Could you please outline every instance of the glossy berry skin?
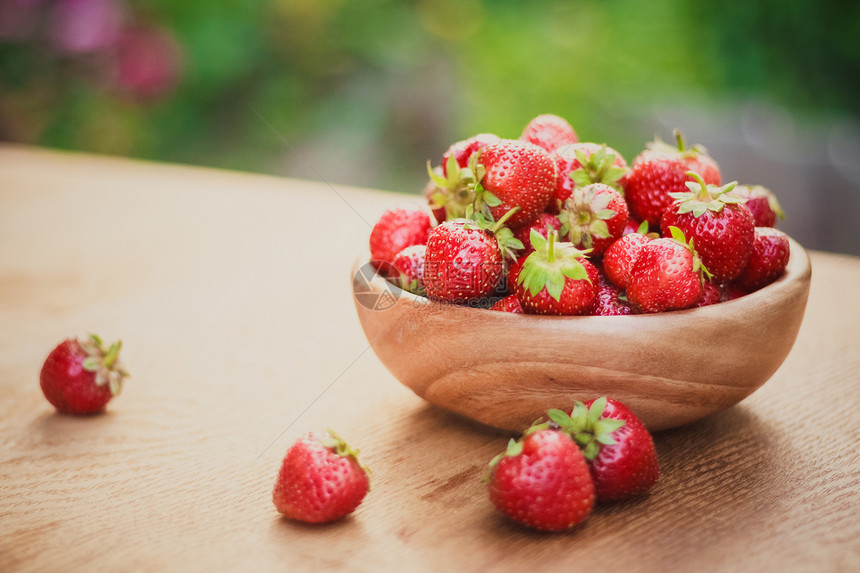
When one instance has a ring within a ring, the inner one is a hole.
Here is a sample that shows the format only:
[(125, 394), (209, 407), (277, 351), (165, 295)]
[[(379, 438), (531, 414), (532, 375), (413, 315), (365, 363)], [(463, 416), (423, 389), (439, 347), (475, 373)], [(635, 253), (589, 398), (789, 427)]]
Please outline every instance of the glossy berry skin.
[(564, 119), (559, 116), (551, 114), (543, 114), (532, 119), (525, 127), (520, 139), (538, 146), (549, 152), (555, 151), (564, 147), (578, 142), (578, 138), (572, 126)]
[(702, 296), (703, 289), (700, 276), (694, 269), (693, 255), (688, 248), (669, 238), (659, 238), (651, 241), (642, 247), (631, 270), (626, 291), (629, 302), (644, 312), (660, 312), (668, 310), (688, 308), (696, 304)]
[(402, 250), (394, 259), (392, 265), (396, 273), (398, 286), (404, 289), (413, 292), (424, 292), (424, 269), (426, 250), (426, 245), (413, 245)]
[(784, 273), (790, 257), (790, 245), (786, 234), (771, 227), (757, 227), (751, 255), (747, 265), (738, 277), (736, 281), (737, 286), (747, 292), (752, 292), (760, 289), (775, 281)]
[(407, 247), (420, 244), (426, 244), (431, 225), (428, 213), (418, 210), (392, 209), (384, 213), (373, 227), (370, 236), (369, 245), (371, 253), (371, 260), (375, 267), (387, 276), (391, 276), (392, 272), (391, 264), (398, 253)]
[(517, 456), (503, 456), (491, 470), (489, 485), (489, 497), (494, 506), (503, 514), (521, 524), (544, 531), (564, 531), (582, 522), (589, 516), (594, 504), (594, 488), (589, 470), (579, 447), (566, 433), (545, 429), (530, 434), (522, 439), (522, 451)]
[(716, 304), (722, 301), (722, 289), (711, 281), (706, 280), (703, 284), (703, 293), (701, 298), (695, 306), (700, 307)]
[(631, 215), (641, 221), (647, 221), (653, 227), (659, 226), (660, 220), (667, 207), (672, 204), (673, 200), (668, 193), (681, 192), (687, 192), (685, 182), (692, 179), (686, 175), (686, 164), (680, 159), (659, 154), (651, 159), (635, 163), (622, 182)]
[(669, 236), (669, 226), (679, 227), (688, 239), (692, 239), (703, 264), (713, 276), (713, 280), (720, 283), (729, 281), (737, 277), (746, 265), (752, 249), (755, 225), (752, 213), (742, 204), (727, 204), (719, 211), (707, 211), (697, 217), (691, 212), (678, 214), (675, 204), (668, 208), (663, 215), (661, 223), (661, 231), (664, 236)]
[[(590, 142), (579, 142), (572, 145), (568, 145), (557, 149), (553, 155), (556, 161), (557, 171), (555, 197), (548, 206), (548, 211), (557, 212), (560, 206), (570, 197), (575, 183), (569, 175), (583, 166), (576, 156), (576, 152), (581, 151), (588, 159), (605, 146)], [(614, 155), (613, 165), (620, 168), (627, 169), (627, 164), (623, 157), (615, 150), (607, 146), (606, 152)]]
[(761, 186), (752, 186), (738, 185), (731, 192), (731, 194), (746, 199), (745, 204), (752, 214), (755, 221), (755, 227), (775, 227), (778, 216), (782, 216), (782, 211), (772, 192), (766, 188)]
[(96, 373), (84, 369), (83, 362), (89, 355), (77, 339), (66, 339), (53, 349), (44, 362), (40, 375), (40, 386), (47, 400), (61, 413), (81, 415), (95, 414), (103, 411), (113, 396), (109, 384), (96, 385)]
[(692, 171), (698, 173), (707, 184), (719, 186), (722, 179), (719, 167), (715, 160), (709, 155), (703, 151), (697, 151), (693, 149), (688, 149), (681, 151), (676, 149), (670, 150), (661, 149), (657, 150), (647, 149), (634, 158), (634, 164), (655, 160), (659, 160), (667, 158), (674, 159), (680, 159), (684, 165), (684, 171)]
[(427, 243), (424, 272), (424, 282), (428, 297), (437, 300), (452, 302), (465, 302), (490, 295), (498, 286), (503, 270), (503, 259), (497, 240), (491, 231), (471, 227), (472, 223), (465, 219), (455, 219), (439, 225), (432, 230)]
[(559, 300), (555, 300), (545, 287), (534, 296), (523, 284), (516, 284), (515, 291), (524, 312), (530, 314), (555, 315), (586, 315), (591, 314), (597, 301), (598, 275), (597, 269), (587, 260), (580, 261), (587, 273), (589, 280), (582, 279), (574, 280), (566, 278), (562, 292)]
[(627, 288), (629, 279), (629, 274), (638, 255), (643, 246), (653, 239), (635, 232), (623, 236), (615, 241), (606, 251), (603, 258), (603, 268), (609, 280), (618, 287), (623, 290)]
[(473, 153), (481, 150), (488, 145), (500, 141), (499, 137), (493, 134), (483, 133), (461, 141), (452, 144), (444, 153), (442, 157), (441, 167), (443, 173), (447, 178), (447, 165), (449, 158), (453, 155), (459, 167), (463, 168), (467, 167), (469, 159)]
[(600, 283), (597, 290), (597, 300), (593, 312), (594, 315), (601, 316), (620, 316), (632, 314), (632, 309), (627, 301), (620, 299), (622, 293), (621, 289), (610, 283), (608, 279)]
[(516, 295), (509, 295), (495, 302), (491, 308), (491, 310), (515, 313), (524, 313)]
[[(607, 445), (601, 444), (598, 454), (588, 463), (594, 483), (596, 497), (600, 501), (618, 500), (648, 492), (659, 478), (659, 468), (656, 450), (652, 436), (632, 411), (619, 401), (608, 398), (601, 417), (622, 420), (626, 423), (610, 434), (617, 444)], [(586, 401), (585, 406), (591, 406), (594, 400)]]
[(548, 213), (541, 213), (535, 221), (529, 225), (521, 227), (514, 232), (515, 237), (523, 243), (524, 247), (523, 253), (527, 254), (533, 251), (534, 249), (530, 241), (530, 232), (533, 228), (545, 238), (548, 237), (549, 230), (554, 230), (559, 231), (561, 228), (561, 223), (556, 215)]
[(279, 512), (288, 518), (310, 523), (324, 523), (338, 520), (353, 512), (363, 500), (369, 489), (368, 475), (353, 455), (338, 455), (334, 448), (324, 446), (321, 442), (328, 435), (306, 434), (289, 448), (282, 462), (273, 491), (273, 502)]
[(547, 151), (535, 145), (523, 141), (513, 140), (501, 140), (500, 142), (486, 146), (482, 151), (478, 162), (484, 166), (486, 171), (481, 183), (484, 188), (500, 200), (501, 204), (489, 208), (493, 219), (498, 220), (509, 211), (518, 205), (521, 209), (507, 220), (507, 224), (512, 230), (533, 223), (544, 210), (554, 193), (556, 174), (555, 162)]

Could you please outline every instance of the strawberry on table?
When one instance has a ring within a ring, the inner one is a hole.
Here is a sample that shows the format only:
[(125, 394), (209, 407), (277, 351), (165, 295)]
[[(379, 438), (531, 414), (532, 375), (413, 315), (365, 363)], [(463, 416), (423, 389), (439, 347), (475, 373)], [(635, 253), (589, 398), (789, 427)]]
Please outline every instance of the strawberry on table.
[[(507, 224), (513, 229), (530, 224), (535, 221), (544, 210), (555, 191), (556, 171), (555, 161), (547, 151), (533, 144), (517, 140), (502, 140), (484, 147), (478, 157), (478, 163), (485, 170), (475, 194), (487, 206), (490, 217), (497, 220), (516, 206), (521, 209), (511, 217)], [(475, 212), (481, 212), (480, 208), (476, 207)]]
[(670, 194), (674, 203), (667, 208), (662, 217), (661, 228), (663, 235), (667, 237), (669, 227), (677, 227), (693, 242), (703, 265), (710, 271), (715, 281), (722, 283), (736, 278), (747, 264), (753, 245), (755, 224), (753, 216), (743, 203), (743, 199), (730, 193), (736, 183), (719, 187), (709, 185), (696, 173), (690, 171), (689, 176), (696, 180), (687, 183), (688, 191)]
[(562, 224), (561, 235), (565, 237), (577, 248), (591, 249), (593, 256), (601, 255), (615, 240), (621, 237), (628, 218), (627, 204), (621, 194), (610, 186), (600, 183), (594, 183), (581, 187), (576, 185), (571, 195), (565, 202), (559, 214), (559, 219)]
[(756, 227), (755, 236), (751, 255), (745, 268), (737, 278), (735, 282), (737, 286), (746, 292), (752, 292), (762, 288), (775, 281), (785, 272), (790, 256), (790, 243), (786, 234), (776, 229), (769, 227)]
[(642, 247), (630, 271), (626, 290), (628, 301), (643, 312), (660, 312), (668, 310), (688, 308), (695, 305), (702, 297), (704, 276), (708, 274), (693, 246), (676, 226), (669, 229), (671, 236), (652, 240)]
[(589, 516), (594, 504), (594, 488), (588, 467), (580, 449), (568, 434), (539, 426), (527, 431), (523, 439), (510, 441), (506, 450), (491, 461), (488, 490), (491, 503), (503, 514), (521, 524), (544, 531), (564, 531), (584, 521)]
[(628, 407), (616, 400), (603, 397), (584, 402), (577, 402), (569, 415), (561, 410), (549, 410), (548, 415), (563, 431), (571, 435), (581, 448), (590, 469), (598, 501), (618, 500), (645, 493), (653, 487), (659, 477), (659, 468), (656, 449), (651, 435), (642, 423)]
[(369, 242), (371, 254), (371, 261), (378, 270), (389, 277), (393, 271), (391, 265), (399, 252), (412, 245), (426, 244), (431, 225), (429, 214), (420, 210), (393, 209), (384, 212), (371, 231)]
[(564, 119), (559, 116), (551, 114), (543, 114), (532, 119), (525, 127), (520, 139), (538, 146), (549, 152), (553, 151), (578, 142), (578, 138), (572, 126)]
[(332, 431), (321, 434), (306, 434), (289, 448), (282, 462), (273, 491), (273, 501), (279, 513), (289, 518), (310, 523), (324, 523), (338, 520), (353, 512), (363, 500), (369, 489), (369, 471), (358, 459), (358, 451), (350, 447)]
[(86, 339), (66, 339), (53, 349), (44, 362), (40, 375), (40, 386), (47, 400), (61, 413), (85, 415), (103, 411), (107, 403), (121, 392), (123, 381), (128, 375), (119, 361), (119, 353), (123, 344), (119, 340), (106, 349), (99, 336), (91, 335)]
[(598, 275), (596, 268), (585, 258), (585, 253), (577, 249), (570, 243), (558, 243), (556, 232), (550, 232), (549, 239), (545, 239), (533, 229), (531, 235), (531, 242), (535, 250), (527, 257), (517, 275), (515, 286), (516, 294), (524, 311), (531, 314), (568, 315), (581, 315), (590, 314), (596, 302)]

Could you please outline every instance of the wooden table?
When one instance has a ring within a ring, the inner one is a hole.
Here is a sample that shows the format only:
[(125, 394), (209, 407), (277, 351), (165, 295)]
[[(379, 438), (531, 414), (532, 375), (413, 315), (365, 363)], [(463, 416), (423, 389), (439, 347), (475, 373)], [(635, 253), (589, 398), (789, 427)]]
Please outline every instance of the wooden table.
[[(805, 319), (792, 353), (767, 385), (734, 408), (694, 424), (656, 435), (663, 476), (651, 494), (632, 501), (600, 506), (582, 528), (557, 536), (526, 531), (494, 513), (480, 479), (490, 458), (504, 447), (508, 436), (431, 407), (400, 385), (377, 361), (359, 327), (351, 298), (349, 270), (378, 214), (390, 206), (418, 204), (418, 197), (300, 181), (3, 145), (0, 158), (0, 571), (404, 570), (513, 571), (535, 570), (756, 571), (860, 571), (860, 303), (855, 295), (860, 283), (860, 259), (812, 252), (813, 281)], [(353, 517), (331, 526), (305, 526), (278, 518), (270, 492), (284, 451), (303, 432), (332, 426), (359, 448), (374, 472), (373, 489)], [(133, 376), (105, 414), (84, 419), (57, 415), (42, 396), (37, 379), (43, 359), (54, 345), (67, 336), (88, 331), (124, 340), (124, 361)]]

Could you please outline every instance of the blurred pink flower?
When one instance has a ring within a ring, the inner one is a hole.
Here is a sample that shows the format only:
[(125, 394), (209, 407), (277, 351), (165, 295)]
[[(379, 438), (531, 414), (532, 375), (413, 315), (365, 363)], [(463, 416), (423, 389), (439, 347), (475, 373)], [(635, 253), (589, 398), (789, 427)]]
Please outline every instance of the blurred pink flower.
[(137, 26), (122, 29), (115, 45), (116, 53), (116, 66), (113, 81), (115, 88), (136, 100), (149, 100), (157, 98), (171, 91), (178, 82), (181, 70), (182, 51), (179, 43), (168, 30), (153, 26)]
[(52, 45), (60, 52), (75, 54), (96, 52), (112, 46), (116, 40), (124, 20), (125, 5), (115, 0), (58, 0), (52, 11), (49, 22), (49, 32)]

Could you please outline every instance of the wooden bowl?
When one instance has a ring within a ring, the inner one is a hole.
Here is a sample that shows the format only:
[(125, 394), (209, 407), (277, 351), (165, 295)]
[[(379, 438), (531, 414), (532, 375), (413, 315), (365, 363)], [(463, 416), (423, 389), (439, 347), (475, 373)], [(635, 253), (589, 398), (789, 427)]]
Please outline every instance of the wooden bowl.
[(773, 284), (741, 298), (706, 307), (664, 313), (623, 316), (551, 317), (508, 313), (435, 302), (403, 291), (374, 273), (365, 255), (353, 266), (353, 297), (362, 327), (378, 358), (399, 381), (429, 402), (485, 424), (507, 430), (521, 431), (551, 408), (570, 409), (575, 402), (605, 395), (626, 403), (652, 431), (683, 425), (737, 404), (770, 378), (790, 352), (804, 315), (812, 269), (805, 249), (790, 239), (791, 257), (785, 274)]

